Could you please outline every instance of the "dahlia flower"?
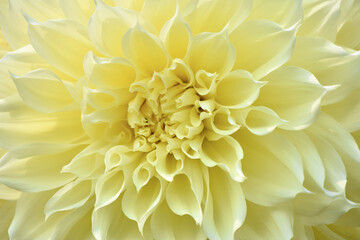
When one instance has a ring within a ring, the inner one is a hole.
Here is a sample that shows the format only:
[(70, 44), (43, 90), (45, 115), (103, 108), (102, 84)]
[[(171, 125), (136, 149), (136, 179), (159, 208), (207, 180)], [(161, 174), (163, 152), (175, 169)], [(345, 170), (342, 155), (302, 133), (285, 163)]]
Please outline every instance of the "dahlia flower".
[(354, 0), (140, 0), (0, 0), (0, 154), (0, 239), (36, 239), (145, 239), (168, 240), (208, 239), (213, 240), (252, 239), (360, 239), (360, 24), (360, 0)]

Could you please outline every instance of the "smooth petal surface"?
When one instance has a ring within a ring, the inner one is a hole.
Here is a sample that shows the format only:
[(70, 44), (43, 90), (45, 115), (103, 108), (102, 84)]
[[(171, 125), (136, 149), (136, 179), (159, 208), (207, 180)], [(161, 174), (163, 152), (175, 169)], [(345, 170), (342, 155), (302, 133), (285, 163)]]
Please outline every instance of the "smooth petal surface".
[(270, 72), (276, 69), (285, 63), (291, 56), (295, 41), (295, 31), (294, 26), (288, 29), (284, 29), (274, 22), (263, 20), (254, 20), (243, 23), (230, 34), (230, 40), (234, 45), (237, 57), (235, 62), (234, 69), (243, 69), (252, 73), (255, 80), (259, 80), (260, 79)]
[[(207, 194), (204, 213), (204, 231), (211, 240), (233, 239), (235, 231), (241, 226), (245, 218), (246, 212), (246, 204), (242, 189), (239, 184), (230, 179), (228, 175), (218, 168), (210, 168), (208, 178), (206, 181), (207, 187)], [(226, 208), (222, 207), (226, 204)]]

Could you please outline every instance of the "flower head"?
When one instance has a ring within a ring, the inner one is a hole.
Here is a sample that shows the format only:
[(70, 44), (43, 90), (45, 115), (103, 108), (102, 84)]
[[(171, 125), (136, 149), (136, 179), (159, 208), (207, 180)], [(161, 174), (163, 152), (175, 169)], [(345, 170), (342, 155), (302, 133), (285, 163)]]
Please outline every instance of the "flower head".
[(359, 22), (359, 1), (284, 1), (236, 0), (183, 1), (161, 0), (132, 1), (112, 0), (79, 1), (59, 0), (29, 2), (24, 0), (1, 1), (0, 25), (6, 41), (0, 40), (0, 48), (6, 52), (0, 61), (1, 86), (0, 119), (0, 146), (6, 150), (0, 161), (0, 187), (12, 195), (3, 202), (17, 207), (14, 216), (6, 226), (11, 239), (261, 239), (300, 239), (330, 235), (358, 236), (358, 228), (349, 228), (350, 235), (346, 235), (343, 225), (351, 225), (359, 215), (359, 185), (360, 152), (356, 141), (360, 127), (357, 111), (359, 107), (360, 39), (353, 25)]

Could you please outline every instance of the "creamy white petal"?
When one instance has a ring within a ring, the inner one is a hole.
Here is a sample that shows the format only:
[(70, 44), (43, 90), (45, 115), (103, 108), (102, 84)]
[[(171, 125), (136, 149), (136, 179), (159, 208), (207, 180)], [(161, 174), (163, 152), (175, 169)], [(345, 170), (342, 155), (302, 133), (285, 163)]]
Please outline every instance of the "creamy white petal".
[(279, 25), (273, 22), (265, 20), (251, 20), (253, 21), (248, 21), (242, 24), (230, 34), (230, 40), (235, 46), (237, 58), (233, 69), (243, 69), (252, 73), (255, 80), (258, 80), (265, 76), (270, 72), (276, 69), (285, 63), (291, 56), (295, 41), (295, 33), (296, 29), (294, 26), (290, 28), (286, 29), (281, 28)]

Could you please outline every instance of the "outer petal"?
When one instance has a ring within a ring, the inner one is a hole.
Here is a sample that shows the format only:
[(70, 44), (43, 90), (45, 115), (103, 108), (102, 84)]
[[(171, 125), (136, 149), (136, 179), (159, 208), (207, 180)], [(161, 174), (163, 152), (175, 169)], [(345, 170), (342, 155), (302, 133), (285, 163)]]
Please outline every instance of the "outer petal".
[(0, 200), (0, 213), (1, 217), (0, 222), (0, 238), (5, 240), (9, 239), (8, 232), (9, 227), (14, 216), (16, 204), (16, 201), (10, 201)]
[(320, 102), (326, 91), (326, 89), (318, 83), (315, 77), (310, 73), (298, 67), (282, 67), (266, 76), (266, 77), (262, 79), (269, 82), (261, 89), (261, 93), (255, 104), (258, 105), (262, 105), (273, 109), (280, 117), (289, 122), (279, 126), (280, 128), (298, 130), (309, 126), (314, 122), (320, 110)]
[(210, 240), (227, 240), (234, 239), (234, 233), (242, 224), (245, 218), (246, 212), (246, 205), (244, 196), (240, 184), (234, 181), (225, 173), (216, 167), (209, 169), (209, 175), (205, 176), (207, 187), (207, 195), (205, 204), (203, 226), (205, 232)]
[(83, 25), (87, 25), (90, 17), (93, 12), (95, 9), (95, 2), (92, 0), (59, 0), (59, 3), (63, 11), (67, 18), (74, 20), (83, 24)]
[(334, 103), (338, 102), (350, 94), (358, 83), (360, 78), (360, 52), (355, 52), (350, 54), (338, 46), (324, 39), (311, 37), (297, 37), (294, 53), (287, 65), (293, 65), (301, 67), (313, 73), (320, 83), (325, 86), (329, 86), (338, 85), (338, 87), (333, 89), (327, 93), (322, 102), (323, 105)]
[(61, 213), (48, 219), (49, 220), (45, 221), (45, 215), (43, 212), (44, 206), (47, 201), (52, 195), (55, 191), (44, 191), (46, 192), (34, 193), (23, 193), (17, 203), (15, 214), (14, 218), (10, 226), (9, 231), (9, 235), (10, 239), (49, 239), (56, 225), (59, 221), (66, 213)]
[(69, 162), (79, 151), (81, 147), (71, 145), (39, 144), (25, 145), (16, 148), (6, 154), (1, 158), (0, 165), (0, 181), (9, 186), (22, 191), (37, 192), (56, 188), (65, 184), (74, 179), (73, 175), (68, 173), (62, 174), (60, 172), (61, 168)]
[(262, 0), (252, 0), (253, 4), (251, 12), (247, 19), (247, 20), (262, 19), (266, 19), (278, 23), (281, 27), (285, 28), (289, 28), (302, 20), (303, 9), (301, 0), (291, 0), (287, 1), (277, 0), (270, 1)]
[(157, 209), (153, 214), (151, 218), (151, 227), (152, 233), (155, 239), (162, 240), (186, 240), (190, 239), (197, 240), (202, 240), (207, 239), (201, 228), (194, 221), (191, 217), (186, 215), (182, 216), (178, 216), (172, 212), (164, 201)]
[(324, 0), (305, 0), (303, 4), (304, 8), (304, 19), (298, 33), (299, 35), (308, 36), (316, 36), (320, 37), (325, 38), (331, 41), (335, 41), (337, 29), (337, 23), (340, 16), (340, 1), (334, 0), (322, 1)]
[(249, 240), (247, 239), (256, 240), (270, 239), (283, 240), (292, 239), (293, 233), (292, 223), (293, 221), (293, 215), (291, 207), (289, 204), (285, 204), (274, 207), (266, 207), (260, 206), (250, 202), (247, 202), (247, 216), (243, 226), (238, 229), (235, 235), (235, 239), (242, 240)]
[(29, 35), (32, 46), (36, 49), (40, 56), (55, 67), (76, 78), (80, 78), (83, 74), (82, 65), (84, 56), (92, 47), (87, 35), (87, 31), (85, 27), (78, 23), (67, 19), (66, 20), (50, 21), (39, 23), (31, 19), (28, 19), (29, 23)]
[(236, 57), (234, 46), (230, 43), (227, 32), (225, 30), (218, 33), (202, 33), (194, 37), (190, 45), (186, 58), (188, 63), (191, 68), (195, 73), (200, 70), (204, 70), (210, 73), (217, 73), (221, 75), (228, 73), (233, 68)]
[(147, 19), (154, 25), (158, 32), (160, 32), (160, 30), (166, 21), (170, 19), (175, 13), (177, 6), (177, 2), (172, 0), (146, 0), (141, 11), (141, 15), (145, 17)]
[(230, 31), (237, 27), (248, 15), (251, 9), (251, 0), (215, 0), (213, 1), (199, 1), (198, 6), (184, 19), (188, 22), (195, 35), (202, 32), (220, 32), (226, 25)]
[(76, 111), (71, 111), (51, 113), (47, 114), (35, 111), (27, 106), (25, 104), (18, 96), (14, 95), (13, 97), (8, 97), (0, 102), (0, 146), (1, 146), (7, 149), (24, 144), (38, 142), (69, 143), (83, 136), (84, 132), (83, 132), (80, 119), (80, 112)]
[(243, 187), (245, 196), (248, 200), (260, 205), (271, 206), (284, 202), (291, 199), (303, 190), (302, 184), (304, 179), (301, 158), (294, 146), (285, 138), (280, 133), (276, 132), (263, 136), (255, 136), (244, 131), (238, 131), (234, 136), (239, 142), (244, 149), (243, 169), (244, 173), (247, 178), (241, 185)]
[(288, 61), (291, 56), (295, 40), (295, 28), (283, 29), (278, 25), (276, 23), (264, 20), (252, 20), (254, 21), (249, 21), (242, 24), (230, 34), (230, 39), (235, 47), (237, 56), (234, 69), (244, 69), (252, 73), (255, 79), (258, 80)]
[(64, 84), (53, 72), (44, 69), (40, 69), (28, 73), (22, 76), (12, 75), (12, 78), (17, 88), (19, 94), (27, 105), (31, 107), (36, 110), (47, 113), (54, 112), (61, 110), (73, 103), (74, 101)]

